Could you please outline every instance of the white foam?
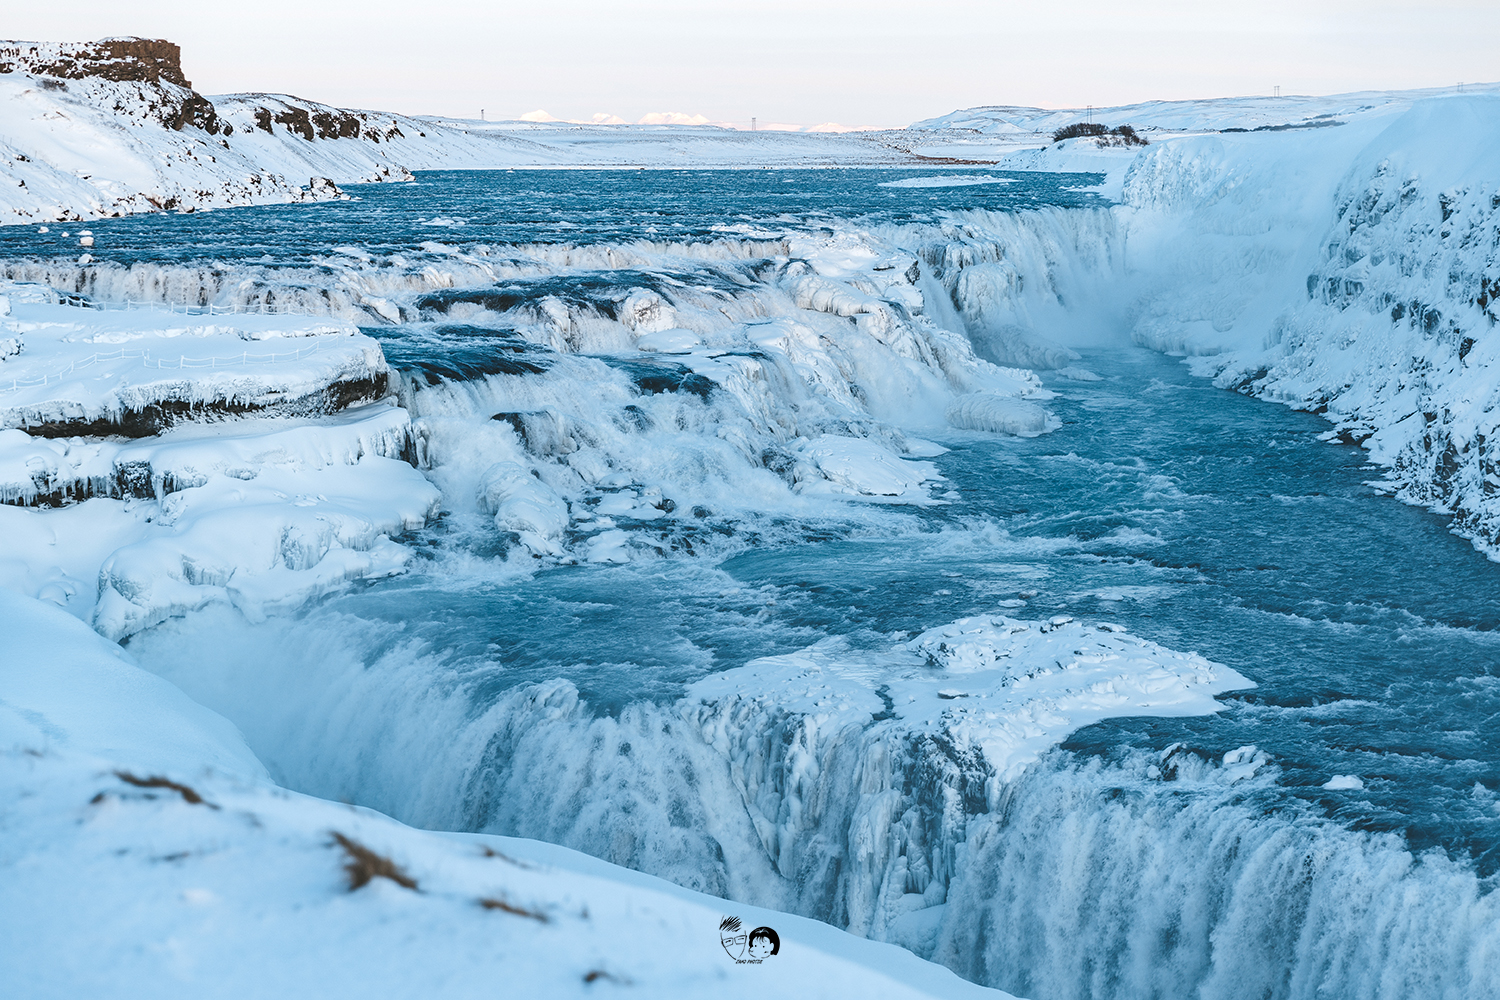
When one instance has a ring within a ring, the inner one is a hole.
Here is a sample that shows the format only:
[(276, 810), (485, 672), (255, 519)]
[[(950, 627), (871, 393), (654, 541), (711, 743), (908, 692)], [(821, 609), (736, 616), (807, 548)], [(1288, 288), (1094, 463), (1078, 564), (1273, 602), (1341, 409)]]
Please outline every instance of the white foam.
[(986, 175), (942, 175), (904, 178), (896, 181), (882, 182), (878, 186), (888, 188), (933, 188), (1016, 183), (1014, 178), (1003, 178)]

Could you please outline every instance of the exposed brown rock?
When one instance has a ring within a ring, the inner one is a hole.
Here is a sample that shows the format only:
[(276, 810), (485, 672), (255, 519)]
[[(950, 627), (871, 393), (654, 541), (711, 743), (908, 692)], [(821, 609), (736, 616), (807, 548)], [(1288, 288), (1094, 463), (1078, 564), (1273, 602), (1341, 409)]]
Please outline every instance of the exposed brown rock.
[(79, 79), (95, 77), (116, 81), (167, 82), (189, 89), (193, 86), (182, 74), (179, 45), (163, 39), (111, 38), (90, 42), (45, 43), (41, 42), (0, 42), (0, 73), (20, 72), (63, 79)]

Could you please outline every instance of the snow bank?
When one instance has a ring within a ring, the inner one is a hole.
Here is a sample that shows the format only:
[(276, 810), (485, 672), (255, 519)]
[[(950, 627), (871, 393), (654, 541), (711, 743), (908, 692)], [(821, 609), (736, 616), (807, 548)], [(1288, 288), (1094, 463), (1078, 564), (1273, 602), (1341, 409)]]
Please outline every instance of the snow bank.
[[(0, 667), (0, 801), (8, 833), (0, 883), (0, 951), (10, 996), (200, 996), (227, 990), (237, 996), (430, 996), (436, 984), (450, 996), (490, 995), (498, 978), (526, 995), (587, 996), (604, 986), (644, 988), (659, 996), (740, 995), (845, 996), (850, 988), (890, 997), (1001, 997), (901, 951), (859, 939), (809, 920), (705, 897), (547, 845), (499, 837), (456, 837), (414, 830), (372, 812), (275, 789), (231, 725), (132, 663), (126, 654), (65, 614), (31, 599), (0, 591), (6, 649)], [(779, 931), (780, 951), (759, 966), (736, 966), (720, 944), (719, 926), (726, 912)], [(373, 875), (354, 875), (361, 858)], [(61, 958), (83, 952), (87, 963)]]
[[(12, 775), (19, 774), (23, 751), (32, 750), (38, 760), (61, 755), (77, 761), (99, 758), (151, 772), (168, 771), (194, 777), (206, 770), (253, 780), (266, 780), (266, 771), (231, 723), (193, 701), (171, 684), (140, 669), (120, 647), (103, 640), (86, 625), (55, 606), (0, 587), (0, 622), (3, 626), (3, 653), (0, 657), (0, 751), (11, 757)], [(13, 815), (15, 788), (11, 788), (4, 811)]]
[[(177, 315), (161, 309), (99, 310), (60, 305), (33, 288), (10, 284), (0, 328), (21, 340), (21, 351), (3, 363), (11, 384), (0, 388), (0, 484), (0, 520), (15, 532), (0, 554), (0, 584), (63, 605), (113, 640), (208, 603), (229, 602), (253, 618), (299, 604), (354, 581), (399, 573), (412, 554), (390, 537), (422, 526), (437, 507), (438, 491), (408, 461), (415, 449), (407, 412), (383, 403), (348, 409), (348, 403), (382, 395), (388, 371), (379, 345), (343, 321), (288, 315)], [(242, 350), (249, 345), (284, 349), (280, 356)]]
[(311, 471), (289, 472), (265, 467), (250, 481), (216, 475), (202, 485), (166, 497), (147, 537), (117, 549), (99, 569), (99, 600), (93, 616), (95, 628), (115, 640), (166, 619), (217, 601), (229, 602), (255, 621), (276, 608), (294, 608), (353, 580), (378, 578), (400, 572), (411, 557), (410, 550), (391, 541), (390, 536), (423, 526), (438, 504), (438, 491), (417, 471), (402, 461), (370, 456), (353, 465), (332, 465)]
[(413, 447), (410, 420), (402, 409), (383, 403), (349, 409), (313, 424), (267, 418), (249, 425), (243, 420), (202, 424), (183, 423), (155, 437), (125, 441), (117, 439), (34, 437), (17, 429), (0, 430), (0, 502), (52, 507), (97, 496), (160, 499), (177, 490), (206, 483), (210, 476), (251, 474), (259, 466), (272, 465), (290, 469), (307, 469), (336, 464), (353, 464), (366, 455), (405, 459)]
[(438, 503), (438, 490), (406, 462), (367, 454), (348, 464), (298, 467), (297, 463), (276, 464), (272, 448), (264, 464), (205, 474), (199, 484), (178, 488), (159, 499), (93, 499), (51, 510), (0, 505), (0, 525), (8, 539), (0, 556), (0, 587), (53, 601), (115, 640), (168, 617), (215, 602), (228, 602), (254, 618), (279, 607), (292, 607), (353, 581), (400, 572), (412, 554), (389, 537), (423, 525)]

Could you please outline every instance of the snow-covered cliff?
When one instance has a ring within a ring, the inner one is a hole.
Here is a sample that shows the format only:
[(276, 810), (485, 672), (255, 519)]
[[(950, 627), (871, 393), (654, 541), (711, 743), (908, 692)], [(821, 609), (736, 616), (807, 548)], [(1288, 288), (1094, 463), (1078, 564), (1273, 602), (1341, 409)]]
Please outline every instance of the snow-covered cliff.
[(1402, 498), (1453, 513), (1456, 528), (1493, 554), (1500, 541), (1500, 481), (1492, 446), (1500, 403), (1500, 343), (1494, 334), (1500, 285), (1500, 193), (1491, 168), (1500, 152), (1500, 97), (1463, 95), (1440, 98), (1365, 116), (1343, 127), (1304, 133), (1184, 138), (1143, 152), (1128, 169), (1120, 217), (1128, 233), (1130, 281), (1137, 282), (1129, 324), (1136, 341), (1158, 349), (1200, 356), (1193, 364), (1221, 385), (1322, 413), (1336, 424), (1329, 436), (1362, 443), (1390, 475)]

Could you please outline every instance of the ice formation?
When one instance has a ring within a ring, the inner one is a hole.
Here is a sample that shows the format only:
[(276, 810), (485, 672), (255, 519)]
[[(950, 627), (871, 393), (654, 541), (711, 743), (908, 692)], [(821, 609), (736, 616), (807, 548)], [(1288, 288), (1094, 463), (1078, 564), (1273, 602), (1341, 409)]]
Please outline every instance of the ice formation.
[[(590, 996), (602, 986), (648, 990), (654, 996), (764, 996), (767, 990), (807, 997), (840, 997), (850, 989), (885, 997), (1003, 997), (891, 946), (865, 941), (812, 920), (715, 899), (534, 841), (488, 836), (453, 836), (415, 830), (371, 811), (291, 793), (272, 784), (233, 726), (134, 664), (125, 653), (55, 607), (0, 589), (0, 619), (6, 624), (0, 727), (0, 788), (6, 803), (6, 900), (0, 911), (0, 954), (13, 995), (196, 996), (228, 989), (237, 995), (430, 996), (436, 981), (450, 995), (481, 995), (500, 983), (529, 996)], [(782, 950), (753, 977), (728, 977), (716, 935), (726, 907), (751, 925), (769, 924), (779, 931)], [(60, 950), (87, 952), (88, 962), (57, 961)], [(64, 899), (68, 906), (21, 906), (19, 902)], [(706, 942), (687, 956), (683, 941)]]

